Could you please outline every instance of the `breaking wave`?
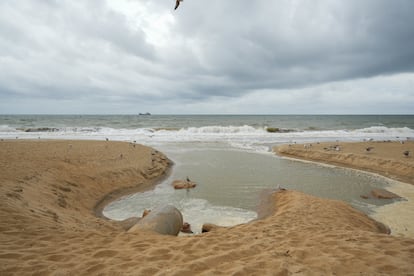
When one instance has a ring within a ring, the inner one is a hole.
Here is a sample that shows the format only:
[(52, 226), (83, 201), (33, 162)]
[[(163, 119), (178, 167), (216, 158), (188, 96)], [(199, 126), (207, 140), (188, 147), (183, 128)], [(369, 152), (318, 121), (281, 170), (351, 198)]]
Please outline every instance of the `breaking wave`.
[(61, 139), (110, 140), (136, 142), (151, 146), (157, 146), (161, 144), (189, 142), (201, 142), (212, 143), (223, 142), (234, 148), (261, 152), (268, 151), (271, 145), (277, 144), (294, 142), (301, 143), (331, 141), (339, 140), (344, 141), (360, 141), (365, 139), (384, 140), (397, 140), (414, 139), (414, 130), (408, 127), (394, 128), (390, 128), (383, 126), (374, 126), (366, 128), (356, 129), (330, 130), (304, 130), (284, 129), (272, 128), (272, 132), (266, 127), (255, 127), (247, 125), (239, 126), (209, 126), (181, 128), (151, 128), (119, 129), (108, 127), (65, 127), (61, 128), (49, 127), (27, 128), (14, 128), (7, 125), (0, 125), (0, 138), (5, 139), (14, 139), (18, 138), (29, 139)]

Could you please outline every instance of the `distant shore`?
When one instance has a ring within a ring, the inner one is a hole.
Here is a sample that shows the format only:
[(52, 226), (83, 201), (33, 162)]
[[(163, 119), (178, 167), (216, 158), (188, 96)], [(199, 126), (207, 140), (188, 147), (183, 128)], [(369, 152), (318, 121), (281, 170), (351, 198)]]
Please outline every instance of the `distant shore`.
[(152, 148), (125, 142), (89, 141), (4, 140), (0, 142), (0, 275), (63, 275), (67, 274), (88, 275), (151, 275), (156, 274), (173, 275), (210, 274), (218, 275), (285, 274), (323, 275), (374, 274), (405, 275), (414, 272), (414, 239), (384, 235), (384, 228), (377, 222), (343, 202), (318, 198), (294, 191), (279, 191), (269, 195), (268, 212), (269, 216), (249, 223), (228, 228), (218, 228), (202, 235), (179, 237), (160, 235), (150, 232), (127, 233), (121, 224), (96, 215), (102, 205), (126, 192), (149, 189), (167, 174), (171, 164), (166, 156)]

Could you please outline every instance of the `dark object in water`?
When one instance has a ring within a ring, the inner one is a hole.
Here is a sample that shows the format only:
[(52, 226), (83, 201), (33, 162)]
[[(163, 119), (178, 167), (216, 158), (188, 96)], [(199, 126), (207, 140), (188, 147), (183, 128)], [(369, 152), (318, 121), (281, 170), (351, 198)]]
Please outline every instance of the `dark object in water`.
[(193, 231), (191, 229), (191, 225), (189, 223), (185, 222), (184, 222), (182, 227), (181, 232), (191, 234), (193, 234)]
[(202, 233), (206, 233), (212, 231), (214, 229), (218, 228), (220, 227), (214, 224), (208, 223), (206, 223), (202, 225)]
[(371, 193), (375, 198), (382, 199), (397, 199), (402, 198), (398, 195), (383, 189), (373, 189), (371, 192)]
[(275, 127), (267, 127), (266, 130), (267, 132), (272, 133), (287, 133), (295, 131), (291, 129), (286, 129)]
[(57, 128), (41, 127), (39, 128), (28, 128), (23, 131), (27, 132), (54, 132), (60, 130)]

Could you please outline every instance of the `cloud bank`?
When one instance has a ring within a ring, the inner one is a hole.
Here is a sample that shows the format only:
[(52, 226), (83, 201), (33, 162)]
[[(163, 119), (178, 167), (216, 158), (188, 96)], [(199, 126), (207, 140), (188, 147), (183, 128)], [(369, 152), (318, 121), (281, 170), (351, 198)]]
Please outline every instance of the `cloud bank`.
[(18, 1), (6, 0), (0, 2), (0, 113), (136, 113), (146, 111), (165, 114), (200, 113), (257, 113), (294, 114), (414, 113), (414, 16), (414, 1), (408, 0), (387, 1), (383, 0), (347, 1), (320, 0), (236, 1), (211, 1), (185, 0), (175, 12), (173, 1), (138, 0), (96, 0), (78, 1), (60, 0)]

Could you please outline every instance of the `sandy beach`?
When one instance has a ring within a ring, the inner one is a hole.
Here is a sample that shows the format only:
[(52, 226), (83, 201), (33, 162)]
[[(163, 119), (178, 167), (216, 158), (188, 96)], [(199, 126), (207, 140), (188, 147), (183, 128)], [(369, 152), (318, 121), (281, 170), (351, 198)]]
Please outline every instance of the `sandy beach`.
[[(363, 170), (379, 174), (389, 178), (395, 179), (407, 183), (414, 184), (414, 141), (406, 141), (402, 142), (396, 141), (366, 141), (368, 142), (340, 143), (342, 142), (320, 143), (316, 143), (303, 145), (295, 144), (279, 146), (273, 150), (283, 156), (337, 165)], [(408, 157), (403, 154), (407, 151), (409, 151)]]
[[(303, 145), (295, 144), (286, 145), (275, 147), (274, 150), (277, 154), (287, 157), (304, 160), (323, 163), (367, 171), (392, 179), (397, 180), (387, 190), (405, 199), (404, 200), (383, 206), (376, 210), (372, 217), (388, 225), (391, 229), (392, 235), (414, 238), (414, 194), (414, 186), (409, 184), (414, 184), (414, 141), (367, 141), (363, 142), (352, 142), (316, 143)], [(409, 151), (408, 157), (403, 153)]]
[[(347, 204), (339, 201), (322, 199), (295, 191), (280, 191), (269, 194), (265, 208), (267, 216), (249, 223), (228, 228), (218, 228), (204, 234), (192, 236), (167, 236), (145, 231), (130, 233), (126, 232), (122, 224), (102, 218), (100, 211), (105, 204), (124, 194), (149, 189), (166, 176), (172, 164), (162, 153), (150, 148), (129, 143), (100, 141), (51, 141), (5, 140), (0, 142), (0, 275), (291, 275), (414, 275), (414, 239), (386, 234), (385, 227)], [(413, 157), (404, 157), (402, 151), (407, 149), (414, 153), (413, 142), (403, 144), (374, 142), (370, 153), (365, 152), (366, 144), (340, 144), (341, 151), (323, 150), (331, 145), (313, 145), (311, 149), (298, 145), (278, 148), (278, 152), (286, 156), (343, 165), (339, 160), (349, 158), (353, 160), (348, 166), (379, 173), (413, 184)], [(387, 169), (377, 169), (383, 164)], [(392, 150), (384, 149), (392, 145)]]

